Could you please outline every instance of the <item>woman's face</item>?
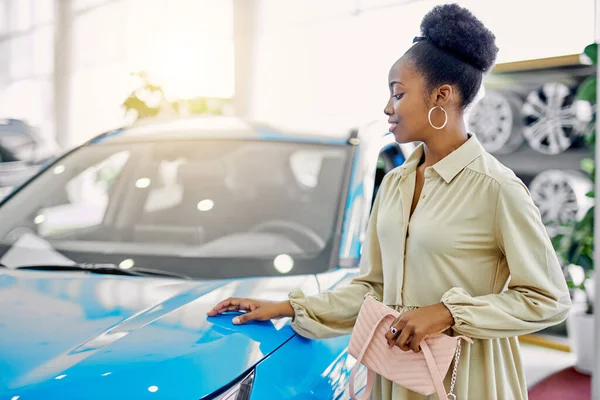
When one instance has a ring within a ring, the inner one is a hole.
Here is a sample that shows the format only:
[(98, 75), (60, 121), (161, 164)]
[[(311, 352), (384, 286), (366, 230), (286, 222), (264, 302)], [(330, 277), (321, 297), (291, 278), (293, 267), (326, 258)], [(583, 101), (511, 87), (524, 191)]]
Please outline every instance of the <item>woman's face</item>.
[[(437, 97), (434, 92), (430, 94), (426, 93), (426, 83), (424, 77), (415, 71), (411, 60), (399, 59), (392, 67), (389, 73), (389, 82), (390, 97), (384, 111), (390, 124), (390, 130), (398, 143), (405, 143), (417, 141), (425, 141), (434, 132), (438, 132), (431, 127), (428, 120), (428, 113)], [(432, 114), (432, 122), (437, 126), (441, 126), (444, 122), (444, 114), (439, 110), (435, 110)]]

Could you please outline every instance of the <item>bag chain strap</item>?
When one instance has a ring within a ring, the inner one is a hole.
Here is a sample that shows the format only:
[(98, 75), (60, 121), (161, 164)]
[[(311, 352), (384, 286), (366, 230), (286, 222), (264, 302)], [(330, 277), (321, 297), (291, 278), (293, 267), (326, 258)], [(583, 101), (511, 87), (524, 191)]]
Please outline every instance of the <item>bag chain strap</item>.
[(458, 341), (454, 363), (453, 371), (451, 381), (449, 394), (448, 392), (448, 400), (456, 400), (457, 398), (455, 394), (453, 393), (456, 382), (456, 379), (458, 370), (458, 366), (460, 358), (461, 352), (461, 339), (458, 340)]

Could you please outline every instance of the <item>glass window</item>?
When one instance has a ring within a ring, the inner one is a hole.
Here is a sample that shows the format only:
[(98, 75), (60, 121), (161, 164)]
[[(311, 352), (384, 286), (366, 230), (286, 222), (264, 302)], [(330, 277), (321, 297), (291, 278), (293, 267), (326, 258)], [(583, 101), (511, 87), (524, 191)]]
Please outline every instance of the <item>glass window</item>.
[[(8, 8), (7, 10), (8, 5), (7, 0), (0, 0), (0, 36), (5, 36), (8, 32)], [(2, 71), (0, 71), (0, 76), (2, 76)], [(0, 54), (7, 54), (5, 53), (4, 53), (0, 52)]]
[(9, 10), (9, 28), (10, 32), (18, 32), (25, 31), (31, 28), (32, 24), (32, 16), (33, 14), (31, 0), (8, 0)]
[(48, 251), (82, 262), (110, 262), (118, 264), (124, 260), (133, 260), (136, 265), (165, 269), (200, 277), (216, 277), (288, 273), (292, 267), (297, 274), (328, 270), (333, 247), (334, 234), (345, 183), (349, 146), (289, 142), (205, 139), (154, 143), (102, 144), (83, 147), (62, 160), (16, 194), (0, 208), (0, 219), (13, 221), (0, 226), (0, 256), (11, 248), (12, 266), (24, 263), (23, 258), (14, 257), (15, 251), (27, 252), (27, 263), (33, 263), (27, 240), (45, 241), (45, 252), (38, 262), (45, 262)]
[(30, 77), (32, 75), (33, 67), (33, 60), (32, 37), (31, 35), (22, 35), (9, 40), (9, 70), (11, 79), (16, 80)]
[(39, 25), (54, 22), (54, 10), (55, 0), (34, 0), (34, 7), (33, 9), (34, 13), (33, 17), (34, 21), (34, 25), (38, 26)]
[[(111, 188), (118, 178), (129, 157), (129, 151), (119, 151), (89, 166), (85, 166), (83, 170), (65, 182), (61, 190), (56, 191), (61, 194), (42, 206), (33, 221), (37, 226), (37, 233), (42, 237), (46, 237), (60, 233), (79, 230), (100, 225), (104, 218), (109, 199)], [(54, 168), (54, 173), (60, 173), (65, 166), (61, 165)]]
[[(322, 211), (318, 213), (314, 208), (315, 202), (327, 196), (328, 187), (336, 187), (335, 179), (343, 175), (344, 153), (342, 149), (331, 150), (314, 146), (306, 146), (265, 143), (206, 142), (186, 149), (183, 144), (155, 148), (152, 162), (146, 168), (147, 174), (138, 176), (135, 182), (136, 187), (148, 185), (148, 191), (139, 220), (140, 226), (153, 227), (191, 228), (201, 231), (201, 238), (191, 235), (200, 241), (194, 244), (191, 239), (185, 241), (196, 245), (214, 241), (213, 247), (224, 246), (237, 236), (255, 228), (262, 232), (261, 226), (268, 221), (288, 220), (290, 226), (300, 224), (304, 230), (309, 230), (325, 241), (331, 231), (331, 216), (335, 214), (336, 200), (320, 203)], [(300, 169), (297, 161), (306, 161), (306, 167)], [(249, 241), (256, 240), (261, 243), (254, 235), (249, 235)], [(300, 250), (290, 245), (288, 250)], [(162, 240), (168, 240), (169, 235), (165, 234)], [(273, 252), (279, 251), (275, 245)], [(268, 224), (264, 231), (269, 231)]]
[(297, 2), (300, 6), (307, 21), (321, 21), (325, 19), (331, 19), (342, 16), (350, 16), (358, 7), (357, 1), (339, 0), (330, 0), (326, 1), (314, 0), (305, 0), (301, 2)]
[[(160, 25), (158, 29), (164, 32), (196, 32), (200, 33), (205, 37), (224, 39), (231, 39), (233, 36), (233, 0), (169, 0), (168, 7), (165, 7), (165, 2), (160, 0), (156, 1), (140, 0), (133, 0), (138, 2), (138, 7), (142, 4), (147, 8), (154, 8), (154, 10), (144, 10), (145, 13), (153, 14), (159, 18)], [(149, 6), (145, 5), (149, 2)]]
[(322, 178), (321, 174), (323, 167), (328, 168), (323, 164), (330, 155), (321, 149), (317, 150), (300, 150), (291, 155), (290, 160), (290, 166), (296, 180), (300, 184), (308, 188), (315, 188), (320, 184), (319, 179)]
[(167, 160), (161, 160), (158, 165), (157, 180), (149, 191), (144, 207), (144, 213), (151, 213), (158, 212), (162, 210), (166, 210), (180, 205), (183, 199), (183, 184), (177, 179), (179, 172), (179, 168), (185, 163), (181, 158), (173, 161)]
[(232, 0), (175, 0), (169, 3), (169, 7), (165, 7), (163, 2), (155, 0), (130, 0), (126, 5), (127, 23), (122, 24), (123, 33), (119, 36), (134, 70), (147, 71), (154, 81), (160, 84), (169, 98), (184, 98), (200, 96), (230, 98), (234, 89), (233, 4)]
[(102, 54), (99, 54), (99, 42), (104, 39), (97, 33), (103, 31), (102, 26), (102, 21), (97, 18), (99, 14), (99, 10), (94, 10), (75, 18), (73, 26), (73, 65), (78, 71), (101, 63)]
[(53, 61), (54, 49), (53, 44), (54, 36), (54, 26), (45, 26), (35, 30), (33, 38), (33, 73), (38, 76), (47, 76), (51, 75), (54, 69)]
[(92, 7), (100, 5), (103, 3), (108, 3), (108, 1), (106, 0), (73, 0), (72, 2), (72, 6), (75, 11), (79, 11), (91, 8)]
[(127, 89), (131, 84), (131, 77), (125, 65), (118, 63), (100, 65), (94, 68), (76, 71), (72, 77), (72, 89), (71, 93), (72, 99), (70, 106), (70, 124), (73, 134), (72, 143), (82, 143), (100, 132), (106, 131), (124, 125), (124, 114), (121, 104), (129, 93)]
[(0, 93), (3, 91), (3, 86), (7, 85), (10, 80), (9, 75), (9, 57), (5, 56), (9, 53), (9, 42), (5, 40), (0, 42)]
[(112, 62), (124, 56), (122, 48), (122, 43), (124, 36), (125, 26), (127, 22), (124, 15), (127, 9), (125, 4), (120, 1), (108, 4), (75, 17), (73, 28), (73, 52), (75, 68), (80, 69), (92, 67)]

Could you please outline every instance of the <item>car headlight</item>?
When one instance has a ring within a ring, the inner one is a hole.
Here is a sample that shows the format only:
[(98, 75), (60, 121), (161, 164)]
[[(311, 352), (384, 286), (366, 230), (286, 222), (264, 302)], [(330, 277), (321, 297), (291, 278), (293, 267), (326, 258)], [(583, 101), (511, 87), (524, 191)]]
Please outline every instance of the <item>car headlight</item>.
[(255, 371), (251, 371), (250, 373), (246, 375), (237, 382), (223, 393), (214, 398), (214, 400), (249, 400), (254, 380)]

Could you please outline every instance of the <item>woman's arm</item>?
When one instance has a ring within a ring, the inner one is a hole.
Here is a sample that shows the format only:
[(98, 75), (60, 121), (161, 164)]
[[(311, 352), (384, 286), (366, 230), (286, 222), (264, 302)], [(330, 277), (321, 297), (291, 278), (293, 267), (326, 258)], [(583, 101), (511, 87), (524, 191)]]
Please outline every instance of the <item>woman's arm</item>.
[(367, 271), (362, 275), (356, 278), (347, 286), (313, 296), (306, 296), (298, 289), (290, 293), (290, 303), (294, 310), (295, 314), (292, 324), (293, 329), (302, 336), (310, 338), (324, 338), (350, 334), (366, 294), (371, 293), (381, 299), (383, 295), (383, 279), (381, 253), (377, 230), (377, 219), (381, 198), (385, 196), (385, 192), (388, 185), (390, 175), (388, 173), (384, 178), (375, 200), (369, 220), (360, 262), (360, 271)]
[(510, 272), (510, 281), (507, 290), (502, 293), (473, 297), (462, 288), (454, 287), (443, 295), (442, 302), (450, 311), (454, 319), (453, 329), (458, 333), (477, 338), (494, 338), (514, 336), (532, 333), (564, 321), (571, 306), (569, 291), (556, 254), (541, 219), (540, 214), (524, 184), (515, 177), (507, 180), (500, 185), (496, 209), (495, 228), (498, 245), (505, 256)]

